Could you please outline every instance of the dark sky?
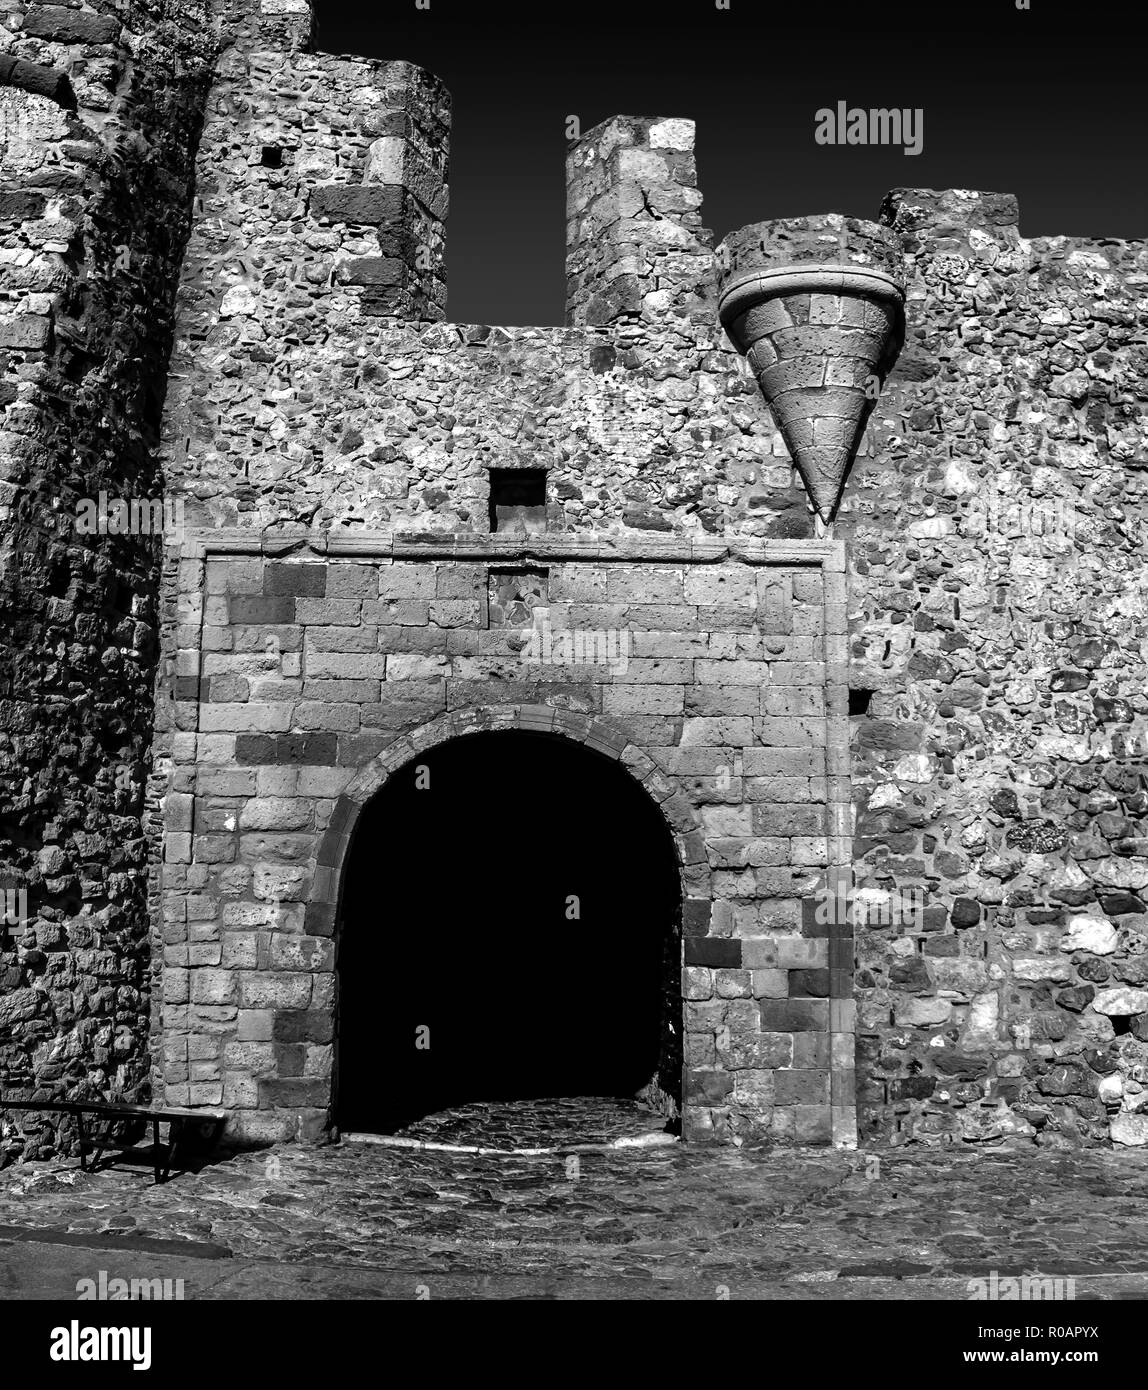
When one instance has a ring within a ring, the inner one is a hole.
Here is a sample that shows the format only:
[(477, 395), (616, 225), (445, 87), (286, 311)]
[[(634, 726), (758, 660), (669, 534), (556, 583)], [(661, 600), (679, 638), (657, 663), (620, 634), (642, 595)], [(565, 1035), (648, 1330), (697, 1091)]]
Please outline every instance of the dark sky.
[[(452, 91), (451, 210), (447, 228), (448, 314), (456, 322), (557, 325), (563, 320), (566, 117), (576, 113), (584, 131), (612, 114), (690, 117), (698, 124), (697, 150), (704, 219), (718, 237), (751, 221), (830, 210), (873, 219), (890, 187), (960, 187), (1017, 193), (1023, 234), (1137, 238), (1148, 234), (1145, 164), (1145, 45), (1139, 5), (1033, 0), (1029, 11), (1018, 11), (1014, 0), (817, 0), (779, 5), (770, 0), (732, 0), (726, 12), (703, 0), (432, 0), (430, 10), (416, 10), (414, 0), (315, 0), (322, 50), (417, 62), (438, 74)], [(924, 108), (924, 148), (916, 157), (891, 147), (823, 147), (814, 142), (814, 113), (841, 100), (856, 106)]]

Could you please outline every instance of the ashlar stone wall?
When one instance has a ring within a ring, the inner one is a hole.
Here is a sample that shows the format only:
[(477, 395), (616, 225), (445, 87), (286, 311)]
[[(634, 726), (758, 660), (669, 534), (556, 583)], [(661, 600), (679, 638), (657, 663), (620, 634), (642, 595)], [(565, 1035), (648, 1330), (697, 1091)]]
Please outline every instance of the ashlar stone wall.
[[(339, 884), (357, 812), (393, 771), (435, 743), (488, 729), (516, 728), (554, 732), (621, 760), (659, 806), (676, 840), (683, 889), (686, 1132), (693, 1137), (849, 1142), (854, 1138), (852, 944), (803, 919), (802, 900), (846, 852), (847, 778), (831, 750), (844, 747), (842, 556), (836, 546), (749, 543), (732, 552), (721, 546), (534, 539), (529, 550), (499, 537), (463, 537), (444, 544), (371, 534), (308, 537), (280, 556), (251, 533), (203, 533), (180, 561), (183, 620), (165, 853), (164, 1076), (168, 1103), (228, 1107), (233, 1133), (249, 1138), (315, 1136), (331, 1125)], [(628, 637), (624, 658), (598, 662), (549, 660), (541, 644), (532, 650), (505, 594), (516, 565), (544, 588), (551, 636), (621, 630)]]

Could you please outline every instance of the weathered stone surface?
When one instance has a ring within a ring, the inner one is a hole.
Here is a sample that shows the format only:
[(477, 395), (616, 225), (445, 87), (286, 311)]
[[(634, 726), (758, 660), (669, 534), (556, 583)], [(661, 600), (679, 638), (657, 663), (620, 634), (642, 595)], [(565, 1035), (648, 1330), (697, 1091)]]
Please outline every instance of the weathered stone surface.
[(1049, 958), (1015, 958), (1012, 963), (1013, 974), (1019, 980), (1034, 982), (1045, 981), (1068, 983), (1072, 977), (1072, 970), (1070, 962), (1050, 956)]
[[(178, 943), (161, 935), (158, 805), (168, 768), (152, 761), (161, 598), (159, 538), (155, 533), (86, 534), (77, 525), (82, 503), (98, 499), (163, 499), (164, 484), (156, 453), (180, 265), (191, 217), (193, 145), (211, 39), (198, 4), (165, 16), (162, 44), (141, 36), (157, 23), (154, 9), (126, 6), (142, 34), (129, 53), (117, 18), (67, 6), (9, 7), (20, 58), (0, 54), (0, 213), (5, 312), (0, 323), (0, 403), (4, 407), (3, 482), (0, 486), (0, 885), (13, 885), (15, 911), (0, 911), (0, 1071), (5, 1094), (110, 1095), (145, 1101), (165, 1070), (159, 998), (188, 1000), (186, 927)], [(45, 1114), (24, 1132), (8, 1124), (0, 1144), (0, 1166), (29, 1146), (61, 1139), (60, 1117)], [(195, 950), (210, 959), (218, 948), (197, 939)]]
[(1148, 1011), (1148, 990), (1129, 987), (1116, 987), (1099, 991), (1092, 1001), (1092, 1007), (1096, 1012), (1110, 1016), (1126, 1016), (1142, 1014)]
[(1060, 941), (1060, 949), (1067, 951), (1083, 950), (1096, 955), (1110, 955), (1117, 949), (1117, 931), (1111, 922), (1104, 918), (1077, 915), (1069, 920), (1068, 929)]
[(32, 5), (24, 15), (23, 31), (30, 36), (64, 43), (97, 44), (112, 44), (120, 37), (121, 25), (115, 18), (55, 5), (44, 6)]
[(36, 96), (43, 96), (63, 106), (75, 108), (75, 97), (67, 74), (55, 68), (18, 59), (6, 54), (0, 54), (0, 86), (10, 85)]
[(1093, 1092), (1094, 1082), (1088, 1070), (1080, 1065), (1063, 1064), (1052, 1067), (1037, 1083), (1042, 1094), (1057, 1096), (1072, 1095), (1089, 1095)]
[(311, 192), (310, 209), (313, 217), (379, 226), (396, 216), (400, 211), (401, 199), (397, 188), (377, 185), (363, 186), (338, 184), (318, 187)]
[(1130, 1147), (1142, 1147), (1148, 1144), (1148, 1115), (1127, 1113), (1122, 1113), (1113, 1117), (1110, 1128), (1111, 1138), (1115, 1144)]
[(921, 997), (907, 999), (897, 1005), (895, 1013), (895, 1023), (913, 1026), (935, 1026), (947, 1022), (952, 1012), (952, 1003), (946, 999)]

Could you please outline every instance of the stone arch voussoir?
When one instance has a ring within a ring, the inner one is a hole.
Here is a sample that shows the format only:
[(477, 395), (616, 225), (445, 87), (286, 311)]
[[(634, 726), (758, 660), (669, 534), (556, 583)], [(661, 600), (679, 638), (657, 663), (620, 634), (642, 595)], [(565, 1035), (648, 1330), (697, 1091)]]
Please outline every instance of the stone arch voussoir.
[(307, 931), (327, 936), (333, 932), (347, 855), (360, 812), (396, 771), (425, 751), (458, 738), (481, 733), (515, 730), (550, 733), (578, 742), (621, 763), (643, 787), (663, 816), (674, 842), (682, 888), (684, 929), (696, 931), (701, 920), (708, 921), (710, 890), (700, 818), (696, 808), (671, 775), (633, 738), (620, 721), (547, 706), (510, 705), (473, 707), (444, 714), (399, 739), (357, 773), (337, 801), (333, 815), (320, 844), (315, 889), (307, 908)]

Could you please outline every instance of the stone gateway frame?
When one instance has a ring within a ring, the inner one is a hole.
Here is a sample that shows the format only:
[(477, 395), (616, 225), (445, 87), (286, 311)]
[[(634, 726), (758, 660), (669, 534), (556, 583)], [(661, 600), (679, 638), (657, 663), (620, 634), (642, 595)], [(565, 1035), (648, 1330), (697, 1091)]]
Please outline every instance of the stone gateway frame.
[[(263, 536), (220, 531), (188, 535), (178, 557), (178, 620), (171, 789), (164, 800), (162, 1030), (166, 1103), (227, 1108), (232, 1134), (250, 1140), (316, 1137), (332, 1125), (336, 1013), (335, 938), (341, 877), (358, 814), (395, 771), (423, 751), (472, 733), (513, 729), (553, 733), (619, 760), (658, 806), (674, 837), (682, 890), (683, 1127), (686, 1138), (855, 1143), (852, 940), (846, 925), (822, 924), (808, 906), (847, 875), (850, 843), (843, 547), (827, 541), (706, 542), (540, 537)], [(548, 652), (525, 629), (503, 602), (506, 575), (518, 570), (544, 581)], [(610, 630), (626, 634), (626, 655), (588, 636)]]

